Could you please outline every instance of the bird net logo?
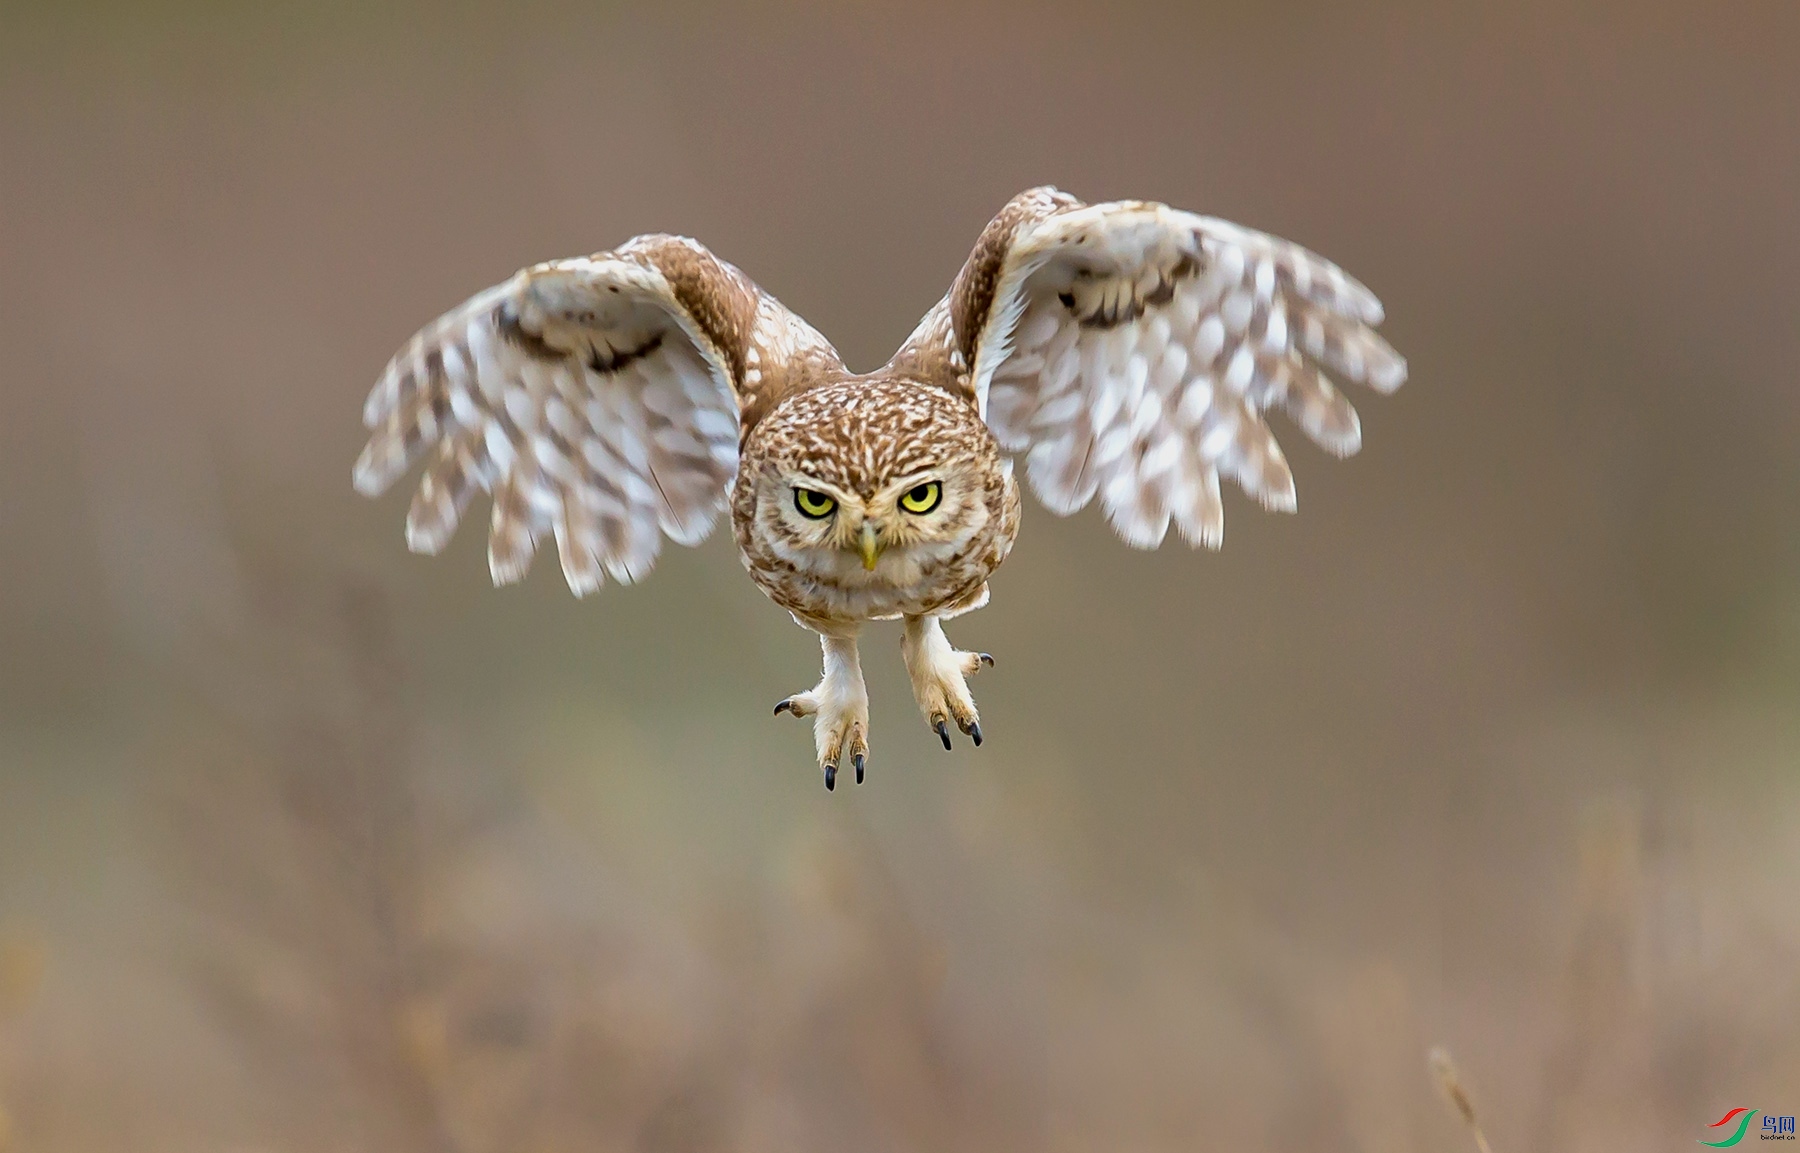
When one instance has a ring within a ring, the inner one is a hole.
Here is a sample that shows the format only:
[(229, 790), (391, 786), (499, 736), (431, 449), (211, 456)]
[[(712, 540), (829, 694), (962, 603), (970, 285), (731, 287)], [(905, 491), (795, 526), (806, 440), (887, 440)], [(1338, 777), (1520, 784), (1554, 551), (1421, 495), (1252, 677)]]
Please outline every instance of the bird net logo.
[[(1740, 1107), (1731, 1110), (1707, 1128), (1715, 1130), (1722, 1130), (1725, 1135), (1719, 1140), (1700, 1140), (1700, 1144), (1715, 1148), (1725, 1148), (1738, 1145), (1747, 1135), (1751, 1123), (1760, 1110)], [(1796, 1128), (1796, 1118), (1792, 1115), (1780, 1116), (1763, 1113), (1760, 1136), (1761, 1140), (1795, 1140)]]

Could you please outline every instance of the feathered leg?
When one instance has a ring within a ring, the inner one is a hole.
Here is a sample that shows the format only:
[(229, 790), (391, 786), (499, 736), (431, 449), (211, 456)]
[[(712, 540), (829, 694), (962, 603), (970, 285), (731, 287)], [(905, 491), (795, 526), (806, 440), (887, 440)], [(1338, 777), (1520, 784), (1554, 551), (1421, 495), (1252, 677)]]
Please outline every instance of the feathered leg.
[(833, 634), (821, 633), (823, 672), (821, 682), (811, 690), (788, 697), (775, 706), (775, 713), (789, 712), (798, 718), (816, 714), (815, 738), (818, 760), (827, 790), (834, 789), (838, 767), (846, 758), (853, 764), (857, 784), (863, 783), (868, 749), (868, 697), (860, 666), (855, 628)]
[(936, 615), (906, 616), (902, 644), (902, 652), (917, 702), (927, 722), (940, 737), (946, 750), (952, 748), (948, 724), (953, 723), (979, 747), (983, 740), (977, 711), (967, 686), (966, 677), (995, 662), (985, 653), (962, 652), (953, 648), (944, 633), (939, 619)]

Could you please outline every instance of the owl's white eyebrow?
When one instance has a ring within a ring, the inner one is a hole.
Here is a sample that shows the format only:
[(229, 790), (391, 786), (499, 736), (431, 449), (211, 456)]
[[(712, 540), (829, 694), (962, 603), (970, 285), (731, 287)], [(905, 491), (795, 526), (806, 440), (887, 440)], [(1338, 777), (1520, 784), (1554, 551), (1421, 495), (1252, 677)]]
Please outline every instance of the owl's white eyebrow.
[(826, 482), (801, 474), (797, 474), (789, 477), (789, 487), (795, 489), (802, 489), (822, 493), (833, 497), (841, 501), (849, 498), (846, 493), (835, 486)]
[(937, 469), (930, 469), (916, 472), (896, 481), (885, 487), (883, 491), (904, 491), (923, 484), (934, 482), (942, 482), (942, 478)]

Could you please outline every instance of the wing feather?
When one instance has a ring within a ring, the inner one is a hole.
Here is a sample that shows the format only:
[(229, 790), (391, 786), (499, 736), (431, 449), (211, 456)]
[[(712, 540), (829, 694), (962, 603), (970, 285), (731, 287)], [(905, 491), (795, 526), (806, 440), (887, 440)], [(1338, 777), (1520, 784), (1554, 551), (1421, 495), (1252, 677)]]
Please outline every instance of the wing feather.
[(949, 293), (895, 358), (895, 366), (957, 373), (1005, 450), (1025, 454), (1027, 477), (1043, 503), (1059, 514), (1073, 513), (1097, 498), (1118, 534), (1135, 547), (1156, 548), (1173, 525), (1189, 543), (1217, 547), (1222, 539), (1221, 476), (1276, 511), (1295, 508), (1293, 472), (1264, 415), (1280, 409), (1316, 444), (1338, 456), (1351, 455), (1362, 443), (1358, 413), (1326, 374), (1388, 394), (1405, 382), (1407, 364), (1373, 329), (1384, 317), (1376, 296), (1336, 265), (1295, 244), (1222, 220), (1136, 200), (1089, 206), (1053, 189), (1034, 189), (1014, 199), (988, 227)]
[(522, 579), (544, 537), (554, 537), (566, 581), (577, 596), (597, 591), (606, 578), (634, 582), (651, 571), (665, 535), (680, 544), (698, 544), (715, 526), (735, 475), (740, 434), (789, 388), (843, 367), (830, 343), (732, 267), (683, 237), (645, 236), (609, 253), (536, 265), (477, 295), (421, 330), (394, 356), (363, 408), (371, 436), (353, 470), (357, 490), (378, 496), (430, 452), (407, 517), (407, 543), (415, 552), (437, 553), (449, 542), (478, 490), (493, 494), (488, 565), (497, 585)]

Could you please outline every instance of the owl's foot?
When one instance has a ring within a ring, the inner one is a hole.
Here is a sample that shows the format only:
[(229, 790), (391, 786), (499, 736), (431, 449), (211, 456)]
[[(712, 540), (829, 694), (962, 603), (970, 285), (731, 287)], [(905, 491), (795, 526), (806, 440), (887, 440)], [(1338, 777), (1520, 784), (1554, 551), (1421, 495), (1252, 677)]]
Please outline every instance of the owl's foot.
[(812, 689), (786, 698), (775, 706), (774, 713), (788, 712), (797, 717), (815, 716), (815, 741), (818, 759), (827, 790), (834, 789), (839, 766), (847, 762), (854, 768), (856, 784), (864, 783), (867, 753), (868, 701), (854, 638), (822, 637), (824, 664), (822, 680)]
[(990, 655), (955, 650), (948, 641), (936, 616), (908, 616), (905, 621), (902, 650), (916, 700), (929, 726), (937, 733), (947, 751), (952, 747), (949, 727), (952, 723), (979, 747), (983, 740), (978, 714), (965, 679), (994, 662)]

